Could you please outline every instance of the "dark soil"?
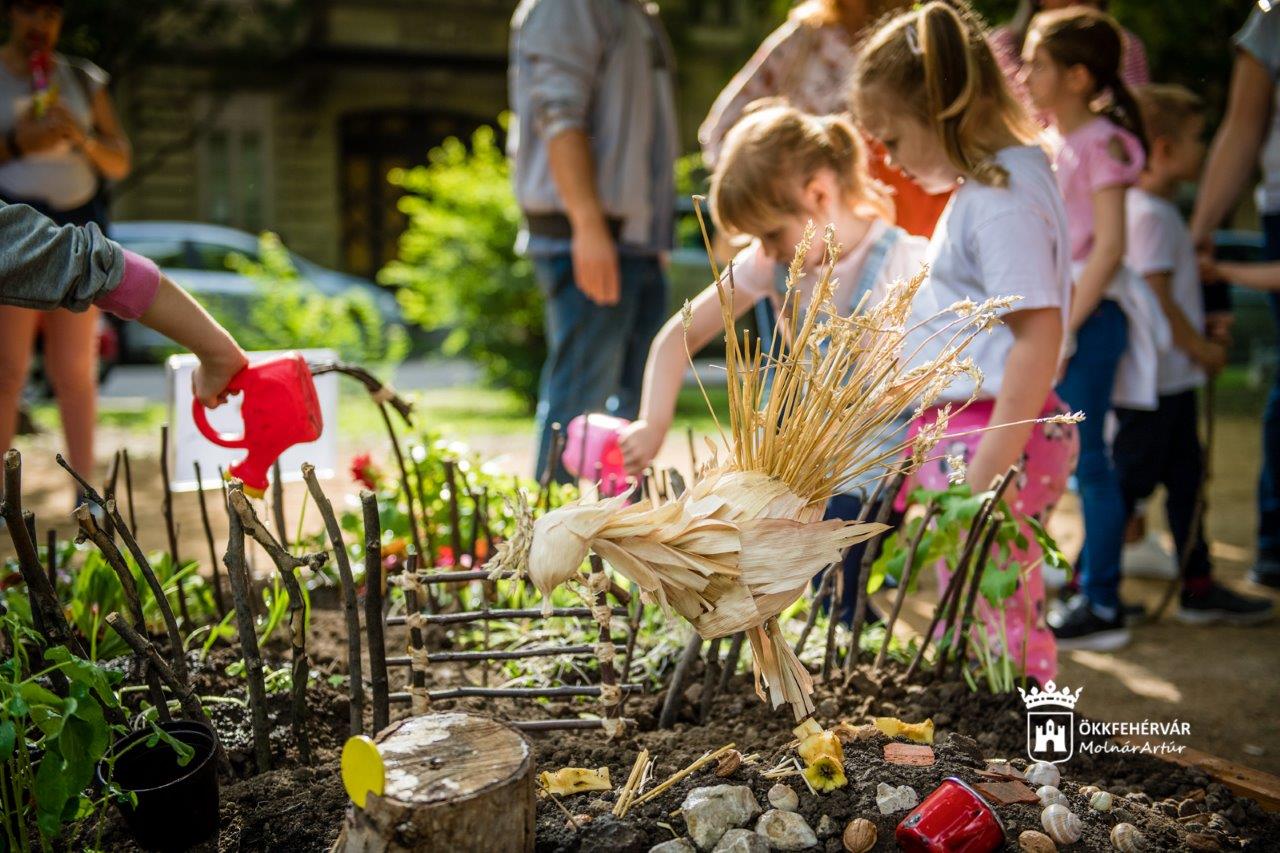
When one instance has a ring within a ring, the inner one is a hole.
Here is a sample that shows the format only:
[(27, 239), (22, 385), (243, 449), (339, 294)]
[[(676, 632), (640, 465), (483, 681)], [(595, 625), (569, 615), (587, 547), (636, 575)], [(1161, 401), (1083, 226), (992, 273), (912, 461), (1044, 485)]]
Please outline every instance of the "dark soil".
[[(559, 733), (535, 739), (541, 769), (569, 766), (608, 767), (616, 790), (602, 795), (580, 794), (562, 800), (571, 813), (593, 815), (593, 819), (575, 832), (559, 809), (547, 800), (539, 804), (538, 850), (635, 852), (685, 833), (678, 810), (689, 789), (726, 782), (751, 786), (762, 808), (769, 808), (765, 793), (775, 782), (760, 775), (786, 753), (784, 746), (793, 739), (789, 714), (771, 712), (750, 693), (750, 681), (739, 676), (734, 693), (720, 698), (709, 726), (679, 723), (674, 731), (646, 731), (617, 744), (606, 743), (598, 733)], [(971, 783), (985, 781), (977, 773), (989, 758), (1008, 758), (1016, 766), (1025, 767), (1025, 716), (1020, 697), (974, 694), (962, 683), (887, 689), (873, 696), (874, 684), (862, 683), (867, 693), (821, 696), (820, 717), (829, 724), (841, 718), (863, 723), (871, 715), (894, 715), (913, 722), (932, 716), (938, 729), (933, 767), (890, 765), (883, 760), (884, 736), (845, 745), (846, 787), (825, 795), (812, 795), (798, 776), (783, 780), (800, 794), (800, 812), (816, 832), (823, 815), (829, 816), (836, 832), (812, 850), (842, 851), (838, 833), (856, 816), (872, 820), (880, 830), (876, 850), (894, 850), (893, 831), (906, 812), (882, 817), (874, 800), (878, 782), (911, 785), (922, 799), (950, 775)], [(1110, 827), (1125, 820), (1142, 829), (1151, 850), (1185, 850), (1188, 831), (1212, 835), (1222, 849), (1280, 850), (1280, 819), (1193, 770), (1182, 768), (1150, 755), (1078, 755), (1063, 766), (1062, 790), (1069, 795), (1071, 808), (1084, 821), (1085, 835), (1070, 849), (1108, 851)], [(640, 748), (648, 748), (655, 759), (655, 785), (704, 753), (731, 742), (743, 753), (759, 753), (761, 761), (722, 781), (708, 768), (693, 774), (653, 801), (630, 811), (622, 822), (608, 814)], [(1020, 831), (1041, 828), (1039, 806), (998, 806), (1008, 840), (1016, 848)], [(1116, 794), (1115, 808), (1109, 813), (1094, 812), (1076, 792), (1090, 783)], [(650, 722), (661, 702), (648, 699), (648, 711), (637, 709), (641, 721)], [(1212, 815), (1219, 815), (1212, 830), (1207, 825)]]
[[(581, 794), (562, 800), (570, 812), (594, 816), (578, 831), (568, 827), (564, 814), (546, 799), (538, 807), (538, 850), (637, 852), (686, 832), (678, 810), (689, 789), (724, 782), (749, 785), (764, 808), (772, 781), (759, 775), (785, 755), (793, 724), (787, 711), (773, 712), (753, 695), (750, 676), (738, 676), (717, 700), (707, 725), (693, 724), (689, 702), (675, 730), (655, 730), (662, 694), (630, 700), (625, 714), (638, 720), (640, 731), (612, 744), (598, 731), (532, 734), (539, 771), (569, 766), (609, 767), (615, 790), (602, 795)], [(310, 646), (315, 677), (308, 690), (313, 766), (300, 767), (290, 726), (287, 693), (272, 693), (270, 710), (273, 771), (253, 776), (253, 746), (246, 709), (224, 701), (206, 703), (234, 768), (234, 779), (221, 779), (221, 831), (206, 851), (327, 851), (336, 839), (348, 804), (338, 773), (338, 756), (349, 725), (346, 686), (332, 687), (323, 676), (346, 669), (340, 614), (315, 610)], [(887, 764), (883, 759), (884, 737), (845, 744), (846, 787), (827, 795), (812, 795), (797, 776), (784, 780), (800, 794), (800, 812), (816, 831), (825, 814), (835, 833), (812, 850), (841, 851), (839, 833), (852, 817), (870, 818), (879, 828), (878, 850), (894, 850), (893, 830), (906, 812), (881, 817), (874, 800), (877, 783), (910, 784), (922, 799), (949, 775), (977, 783), (986, 758), (1008, 758), (1016, 765), (1025, 765), (1025, 715), (1018, 695), (973, 694), (963, 683), (882, 687), (861, 678), (846, 692), (819, 691), (819, 719), (827, 725), (843, 718), (859, 724), (874, 715), (894, 715), (913, 722), (930, 716), (936, 724), (935, 765), (921, 768)], [(1182, 850), (1188, 830), (1213, 834), (1223, 850), (1280, 851), (1280, 816), (1270, 815), (1199, 773), (1148, 755), (1078, 755), (1064, 766), (1062, 790), (1070, 796), (1072, 810), (1085, 821), (1085, 836), (1069, 849), (1109, 851), (1108, 830), (1123, 819), (1140, 827), (1152, 850)], [(608, 814), (640, 748), (648, 748), (655, 759), (655, 784), (707, 752), (733, 741), (744, 754), (759, 754), (760, 759), (723, 781), (704, 768), (620, 821)], [(477, 699), (437, 703), (437, 710), (467, 710), (506, 719), (566, 717), (597, 710), (592, 701), (537, 704)], [(245, 700), (245, 679), (225, 673), (235, 653), (220, 648), (194, 670), (199, 695)], [(83, 827), (74, 849), (85, 849), (101, 831), (100, 850), (137, 851), (115, 810), (109, 808), (97, 826)], [(1015, 804), (998, 808), (1014, 850), (1019, 831), (1039, 828), (1039, 807)], [(1106, 814), (1091, 811), (1076, 791), (1085, 783), (1101, 786), (1117, 795), (1116, 809)], [(265, 652), (271, 669), (287, 663), (287, 652), (280, 646)], [(404, 647), (402, 631), (388, 631), (388, 650)], [(459, 677), (459, 673), (435, 672), (433, 681)], [(392, 690), (403, 682), (403, 673), (392, 671)], [(408, 712), (393, 705), (393, 720)], [(1214, 830), (1205, 825), (1216, 814)]]

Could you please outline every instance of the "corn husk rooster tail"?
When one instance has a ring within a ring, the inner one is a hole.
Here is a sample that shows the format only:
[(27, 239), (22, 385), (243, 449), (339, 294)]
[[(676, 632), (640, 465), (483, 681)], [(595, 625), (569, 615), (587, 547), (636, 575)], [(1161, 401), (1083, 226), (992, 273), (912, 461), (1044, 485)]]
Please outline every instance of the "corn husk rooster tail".
[(815, 709), (811, 699), (813, 689), (812, 677), (786, 641), (776, 618), (771, 618), (761, 626), (754, 627), (747, 632), (755, 664), (755, 691), (762, 701), (769, 701), (772, 708), (778, 708), (785, 704), (790, 705), (796, 720), (800, 721), (812, 714)]

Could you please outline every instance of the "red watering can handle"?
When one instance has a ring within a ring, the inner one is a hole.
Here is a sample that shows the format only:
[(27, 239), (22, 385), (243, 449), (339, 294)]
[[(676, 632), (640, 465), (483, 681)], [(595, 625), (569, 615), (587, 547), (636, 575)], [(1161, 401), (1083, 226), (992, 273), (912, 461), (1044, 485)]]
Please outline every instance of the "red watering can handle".
[[(242, 434), (238, 436), (217, 432), (208, 421), (205, 407), (198, 398), (193, 397), (192, 404), (192, 413), (194, 421), (198, 429), (208, 440), (217, 445), (228, 448), (237, 449), (247, 448), (246, 437)], [(229, 394), (240, 392), (240, 381), (247, 368), (243, 369), (235, 375), (228, 384), (225, 391)]]

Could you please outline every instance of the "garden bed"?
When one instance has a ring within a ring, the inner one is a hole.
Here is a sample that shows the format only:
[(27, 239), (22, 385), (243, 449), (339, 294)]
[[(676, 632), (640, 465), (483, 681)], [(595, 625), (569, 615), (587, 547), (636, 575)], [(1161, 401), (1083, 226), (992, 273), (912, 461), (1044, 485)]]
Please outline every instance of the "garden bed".
[[(707, 724), (697, 725), (687, 715), (670, 730), (655, 729), (663, 694), (630, 699), (625, 712), (639, 722), (639, 730), (611, 743), (598, 731), (531, 734), (539, 771), (571, 766), (609, 768), (615, 791), (563, 797), (562, 802), (573, 814), (593, 817), (574, 830), (554, 802), (543, 799), (538, 808), (537, 849), (548, 851), (640, 851), (686, 832), (678, 809), (691, 788), (723, 783), (749, 786), (763, 808), (772, 781), (760, 775), (782, 757), (793, 738), (789, 716), (772, 711), (754, 696), (750, 675), (742, 674), (718, 698)], [(244, 711), (233, 701), (244, 699), (244, 678), (225, 674), (237, 657), (229, 650), (217, 650), (193, 670), (200, 695), (225, 697), (207, 705), (229, 754), (237, 779), (222, 784), (221, 827), (217, 851), (311, 851), (329, 849), (336, 837), (348, 804), (336, 764), (347, 726), (347, 695), (323, 676), (343, 668), (337, 646), (318, 642), (313, 667), (321, 674), (307, 691), (315, 765), (300, 766), (289, 727), (288, 692), (271, 693), (273, 770), (254, 777), (252, 740)], [(894, 850), (893, 829), (904, 813), (882, 816), (874, 803), (877, 783), (908, 784), (923, 798), (948, 775), (977, 783), (986, 758), (1009, 758), (1017, 767), (1025, 748), (1025, 714), (1018, 696), (976, 693), (960, 682), (884, 688), (863, 680), (842, 696), (819, 689), (819, 717), (829, 723), (841, 718), (860, 723), (875, 715), (894, 715), (909, 721), (931, 717), (937, 726), (933, 767), (889, 765), (883, 759), (884, 736), (844, 744), (847, 786), (825, 795), (811, 795), (798, 776), (783, 780), (800, 794), (799, 812), (813, 829), (836, 827), (814, 850), (841, 851), (839, 832), (854, 817), (874, 821), (880, 834), (876, 850)], [(1109, 851), (1109, 829), (1123, 819), (1141, 828), (1152, 850), (1186, 850), (1185, 833), (1213, 834), (1205, 824), (1216, 813), (1215, 827), (1230, 824), (1232, 832), (1217, 834), (1221, 849), (1280, 850), (1280, 817), (1230, 792), (1201, 773), (1148, 755), (1083, 755), (1066, 762), (1061, 787), (1085, 825), (1083, 838), (1070, 849)], [(721, 780), (707, 767), (617, 821), (609, 813), (641, 747), (655, 758), (655, 783), (729, 742), (760, 760)], [(436, 710), (460, 710), (511, 718), (561, 717), (595, 709), (588, 702), (540, 704), (471, 699), (437, 703)], [(105, 811), (100, 826), (82, 827), (78, 840), (87, 846), (101, 830), (101, 850), (137, 850), (113, 809)], [(1023, 829), (1039, 829), (1039, 806), (1011, 805), (998, 808), (1011, 843)], [(1077, 791), (1089, 783), (1117, 794), (1115, 810), (1106, 814), (1091, 811)], [(317, 611), (316, 637), (335, 614)], [(286, 659), (277, 648), (269, 667), (285, 667)]]

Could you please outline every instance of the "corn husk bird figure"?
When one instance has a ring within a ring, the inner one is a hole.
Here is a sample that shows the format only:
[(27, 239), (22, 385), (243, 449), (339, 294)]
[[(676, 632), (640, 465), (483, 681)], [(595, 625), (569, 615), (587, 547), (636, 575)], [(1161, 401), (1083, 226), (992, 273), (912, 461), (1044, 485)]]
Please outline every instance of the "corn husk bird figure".
[(578, 575), (588, 552), (594, 552), (641, 589), (642, 600), (680, 614), (706, 639), (747, 631), (755, 663), (757, 693), (776, 708), (789, 703), (798, 721), (812, 713), (812, 678), (783, 637), (776, 617), (801, 596), (816, 572), (841, 561), (844, 550), (881, 532), (885, 525), (822, 519), (825, 502), (844, 485), (881, 466), (917, 463), (946, 430), (946, 413), (918, 438), (908, 456), (905, 445), (883, 449), (895, 418), (914, 403), (923, 411), (957, 375), (981, 376), (962, 350), (1011, 300), (956, 304), (944, 310), (951, 315), (935, 335), (946, 336), (938, 356), (922, 362), (919, 357), (920, 324), (911, 325), (911, 307), (925, 276), (897, 283), (879, 304), (842, 317), (832, 306), (833, 270), (840, 251), (827, 234), (825, 258), (807, 310), (799, 311), (799, 283), (812, 236), (811, 229), (792, 262), (779, 326), (789, 345), (780, 356), (770, 356), (759, 340), (735, 336), (732, 275), (718, 287), (725, 328), (730, 432), (717, 425), (728, 458), (719, 460), (716, 445), (693, 487), (668, 503), (629, 502), (629, 494), (598, 502), (587, 498), (550, 511), (530, 523), (526, 512), (515, 536), (501, 546), (491, 564), (496, 571), (525, 569), (549, 608), (552, 589)]

